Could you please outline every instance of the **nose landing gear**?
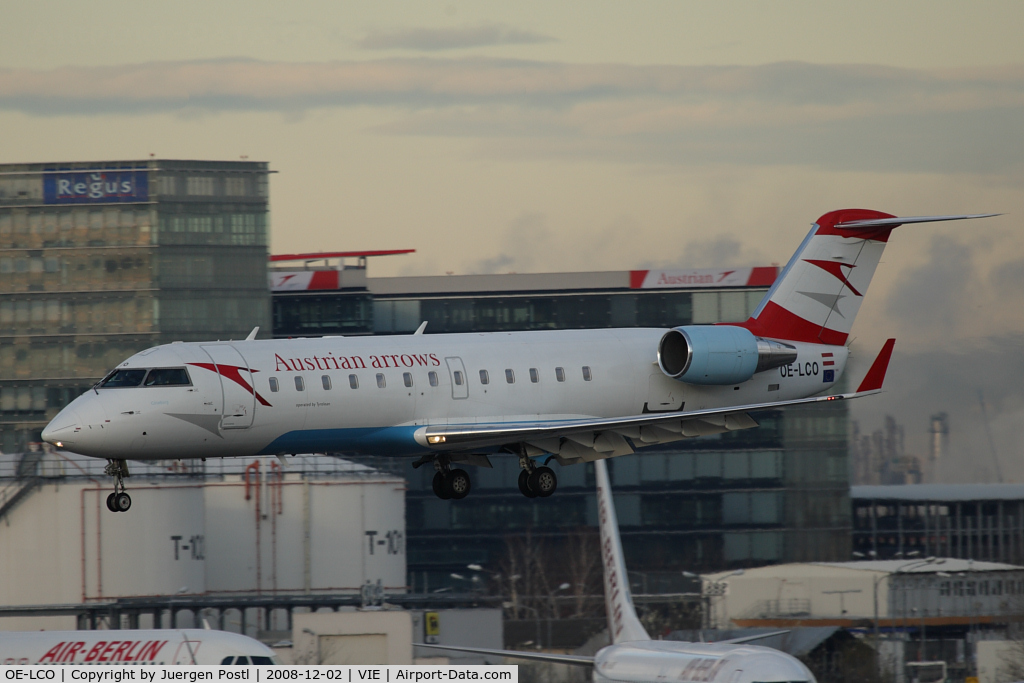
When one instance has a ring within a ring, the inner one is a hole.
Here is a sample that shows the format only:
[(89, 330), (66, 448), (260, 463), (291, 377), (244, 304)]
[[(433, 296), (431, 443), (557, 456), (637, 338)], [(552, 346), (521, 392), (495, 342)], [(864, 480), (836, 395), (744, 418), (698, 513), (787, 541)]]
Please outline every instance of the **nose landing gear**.
[(123, 479), (130, 476), (126, 460), (120, 459), (108, 459), (108, 463), (104, 470), (105, 474), (115, 478), (114, 491), (107, 496), (106, 503), (109, 510), (113, 512), (125, 512), (130, 509), (132, 503), (131, 498), (126, 492)]

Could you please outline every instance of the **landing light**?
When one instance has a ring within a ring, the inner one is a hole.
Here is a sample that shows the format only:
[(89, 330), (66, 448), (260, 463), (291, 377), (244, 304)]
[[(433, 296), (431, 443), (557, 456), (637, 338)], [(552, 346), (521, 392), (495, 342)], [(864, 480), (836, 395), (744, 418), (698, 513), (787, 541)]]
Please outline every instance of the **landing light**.
[(63, 448), (63, 446), (62, 442), (59, 441), (55, 443), (55, 444), (57, 448)]
[(428, 443), (433, 444), (438, 444), (443, 443), (447, 440), (445, 436), (441, 435), (442, 436), (427, 436)]

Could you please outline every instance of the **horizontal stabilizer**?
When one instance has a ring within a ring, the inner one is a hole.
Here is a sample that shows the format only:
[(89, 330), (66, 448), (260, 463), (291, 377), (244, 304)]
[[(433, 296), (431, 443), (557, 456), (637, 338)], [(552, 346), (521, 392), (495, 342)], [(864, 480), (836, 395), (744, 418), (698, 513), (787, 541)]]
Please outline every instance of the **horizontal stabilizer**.
[(895, 339), (889, 338), (885, 343), (855, 393), (873, 392), (881, 390), (887, 369), (895, 343)]
[(954, 215), (936, 216), (892, 217), (878, 219), (858, 220), (836, 223), (834, 227), (841, 229), (884, 228), (893, 228), (905, 224), (974, 219), (998, 216), (1003, 214), (989, 214)]
[(582, 666), (592, 666), (595, 658), (586, 656), (516, 651), (467, 647), (434, 645), (415, 643), (415, 647), (493, 656), (564, 664)]

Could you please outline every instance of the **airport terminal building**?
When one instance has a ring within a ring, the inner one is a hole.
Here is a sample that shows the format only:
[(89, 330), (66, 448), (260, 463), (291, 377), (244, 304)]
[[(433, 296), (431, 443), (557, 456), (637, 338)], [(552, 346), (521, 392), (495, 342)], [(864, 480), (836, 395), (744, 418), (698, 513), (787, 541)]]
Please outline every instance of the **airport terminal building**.
[[(840, 561), (850, 558), (850, 516), (846, 405), (838, 402), (754, 415), (761, 427), (645, 448), (634, 455), (609, 460), (628, 564), (636, 592), (675, 592), (692, 588), (680, 573), (798, 561)], [(361, 261), (346, 268), (342, 261), (306, 258), (304, 264), (272, 268), (274, 335), (279, 338), (339, 334), (409, 334), (425, 321), (427, 333), (627, 327), (661, 327), (745, 320), (778, 275), (775, 267), (726, 270), (645, 271), (368, 278), (364, 268), (367, 254), (352, 253)], [(466, 590), (500, 572), (508, 557), (508, 538), (518, 535), (557, 548), (576, 530), (597, 527), (593, 469), (591, 465), (557, 467), (558, 491), (548, 499), (525, 499), (515, 485), (520, 466), (514, 457), (492, 457), (493, 469), (470, 468), (474, 490), (464, 501), (439, 500), (431, 490), (432, 467), (413, 470), (408, 461), (393, 462), (394, 472), (408, 478), (407, 515), (409, 585), (415, 593), (441, 589)]]
[(255, 325), (270, 329), (270, 296), (267, 290), (268, 163), (243, 161), (179, 161), (152, 159), (140, 161), (0, 164), (0, 449), (6, 452), (24, 450), (56, 412), (132, 353), (163, 342), (244, 337)]

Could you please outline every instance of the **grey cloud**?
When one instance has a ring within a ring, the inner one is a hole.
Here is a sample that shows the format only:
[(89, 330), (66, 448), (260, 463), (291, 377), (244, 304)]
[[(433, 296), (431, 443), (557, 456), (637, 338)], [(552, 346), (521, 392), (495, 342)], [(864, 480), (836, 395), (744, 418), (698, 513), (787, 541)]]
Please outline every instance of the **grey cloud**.
[(858, 65), (773, 64), (761, 66), (648, 66), (576, 64), (481, 58), (415, 58), (356, 62), (276, 63), (240, 59), (33, 70), (0, 69), (0, 108), (37, 115), (142, 114), (170, 112), (186, 115), (232, 111), (276, 111), (298, 120), (304, 111), (319, 108), (359, 106), (393, 107), (406, 112), (405, 119), (376, 128), (378, 133), (470, 137), (506, 145), (496, 150), (504, 155), (577, 156), (670, 165), (735, 164), (758, 165), (808, 165), (831, 169), (957, 173), (1018, 171), (1024, 163), (1024, 66), (963, 71), (918, 70)]
[(501, 252), (495, 256), (482, 258), (467, 265), (467, 272), (474, 274), (488, 274), (514, 272), (528, 272), (534, 269), (537, 254), (545, 254), (550, 248), (552, 240), (551, 232), (548, 228), (546, 216), (540, 213), (526, 212), (514, 219), (504, 231), (501, 242)]
[(371, 33), (357, 43), (361, 48), (371, 50), (410, 50), (430, 52), (477, 47), (523, 44), (536, 44), (554, 41), (552, 37), (501, 24), (487, 24), (478, 26), (430, 29), (422, 28), (400, 31)]
[(1017, 300), (1024, 291), (1024, 260), (1018, 260), (1002, 264), (992, 270), (990, 279), (993, 286), (997, 291), (1005, 293)]
[(978, 278), (972, 260), (974, 248), (948, 236), (937, 235), (931, 239), (928, 264), (908, 271), (893, 285), (887, 304), (887, 313), (895, 323), (917, 335), (954, 330), (960, 325), (974, 302), (978, 300)]
[[(1024, 105), (1024, 67), (978, 75), (851, 65), (816, 65), (793, 63), (749, 67), (592, 65), (477, 58), (447, 59), (418, 58), (347, 62), (289, 63), (234, 59), (92, 67), (65, 67), (46, 71), (0, 69), (0, 107), (37, 114), (154, 111), (201, 107), (217, 110), (246, 109), (274, 110), (370, 104), (418, 106), (501, 103), (524, 107), (563, 107), (585, 102), (646, 98), (645, 109), (657, 112), (670, 102), (679, 107), (666, 115), (693, 118), (703, 113), (688, 108), (709, 103), (745, 105), (707, 112), (706, 120), (727, 128), (759, 120), (767, 125), (785, 124), (795, 117), (807, 120), (853, 119), (895, 111), (969, 111)], [(746, 107), (758, 104), (782, 109)], [(843, 110), (854, 103), (862, 109)], [(633, 124), (643, 127), (643, 118)]]
[(691, 240), (682, 248), (680, 256), (670, 261), (656, 260), (649, 260), (639, 263), (639, 268), (666, 268), (670, 267), (691, 268), (718, 268), (741, 267), (765, 264), (766, 258), (758, 251), (750, 248), (732, 235), (724, 235), (705, 240)]

